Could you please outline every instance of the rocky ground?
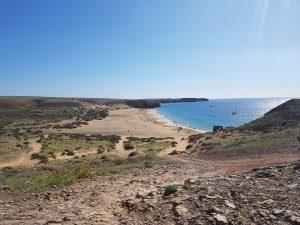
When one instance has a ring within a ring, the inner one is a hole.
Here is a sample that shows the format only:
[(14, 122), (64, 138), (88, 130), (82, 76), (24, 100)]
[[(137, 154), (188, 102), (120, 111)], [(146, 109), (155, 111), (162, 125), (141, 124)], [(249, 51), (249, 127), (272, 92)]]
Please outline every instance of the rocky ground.
[(181, 161), (175, 163), (160, 165), (146, 169), (138, 169), (125, 173), (85, 180), (67, 187), (55, 187), (44, 193), (34, 193), (24, 196), (13, 196), (0, 199), (0, 216), (1, 224), (146, 224), (300, 224), (300, 178), (300, 164), (298, 163), (254, 169), (246, 172), (225, 172), (220, 165), (208, 163), (197, 159), (194, 163)]
[(155, 190), (137, 194), (135, 198), (128, 199), (122, 202), (123, 207), (127, 209), (127, 213), (123, 214), (120, 218), (120, 222), (124, 224), (231, 224), (300, 224), (300, 162), (295, 164), (291, 164), (253, 169), (246, 172), (233, 174), (228, 176), (217, 175), (209, 178), (205, 177), (186, 180), (184, 185), (178, 187), (173, 189), (173, 193), (166, 192), (165, 187), (160, 187)]
[(205, 174), (206, 171), (211, 171), (216, 167), (205, 163), (199, 163), (198, 167), (193, 164), (166, 162), (152, 168), (138, 169), (131, 170), (124, 173), (87, 179), (69, 186), (61, 186), (55, 187), (43, 193), (32, 193), (27, 195), (13, 196), (9, 196), (0, 198), (0, 218), (1, 224), (97, 224), (119, 224), (123, 214), (127, 213), (127, 209), (122, 206), (122, 202), (130, 197), (134, 197), (138, 193), (152, 190), (155, 191), (160, 187), (166, 184), (181, 183), (188, 177), (194, 178), (199, 174)]

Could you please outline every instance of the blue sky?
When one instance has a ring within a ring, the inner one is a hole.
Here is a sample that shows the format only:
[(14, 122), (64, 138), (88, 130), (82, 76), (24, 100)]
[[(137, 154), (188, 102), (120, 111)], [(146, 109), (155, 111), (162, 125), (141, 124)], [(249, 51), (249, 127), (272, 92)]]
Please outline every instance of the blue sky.
[(300, 96), (300, 0), (174, 0), (170, 1), (154, 0), (88, 0), (46, 0), (40, 1), (0, 0), (0, 76), (1, 80), (0, 95), (12, 95), (84, 97), (145, 98), (168, 97), (200, 97), (219, 98), (242, 97)]

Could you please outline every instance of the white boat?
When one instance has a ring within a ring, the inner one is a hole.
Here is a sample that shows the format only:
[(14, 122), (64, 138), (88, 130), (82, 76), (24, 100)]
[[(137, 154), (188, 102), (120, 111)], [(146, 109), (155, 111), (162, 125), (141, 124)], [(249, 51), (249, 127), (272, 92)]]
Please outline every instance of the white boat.
[(236, 104), (235, 107), (235, 111), (231, 113), (233, 114), (231, 115), (237, 115)]

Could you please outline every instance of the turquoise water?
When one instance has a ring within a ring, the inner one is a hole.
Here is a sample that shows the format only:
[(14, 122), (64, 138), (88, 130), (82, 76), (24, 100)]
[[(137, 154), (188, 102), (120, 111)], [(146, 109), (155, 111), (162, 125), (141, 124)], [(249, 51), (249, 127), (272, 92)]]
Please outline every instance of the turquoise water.
[[(232, 126), (238, 126), (242, 125), (262, 116), (271, 109), (290, 99), (288, 98), (262, 98), (258, 99), (214, 99), (207, 102), (179, 103), (174, 103), (162, 104), (162, 106), (156, 109), (158, 113), (167, 118), (179, 124), (193, 128), (207, 131), (211, 131), (214, 125), (220, 125), (225, 127)], [(235, 110), (236, 107), (237, 115), (231, 115)]]

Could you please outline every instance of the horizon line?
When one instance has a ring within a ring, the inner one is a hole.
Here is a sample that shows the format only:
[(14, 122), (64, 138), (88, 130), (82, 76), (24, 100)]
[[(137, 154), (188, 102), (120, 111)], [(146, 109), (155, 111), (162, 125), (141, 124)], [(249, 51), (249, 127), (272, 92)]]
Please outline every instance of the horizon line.
[(36, 95), (36, 96), (27, 95), (21, 96), (23, 95), (18, 96), (20, 95), (13, 96), (15, 95), (0, 95), (0, 98), (7, 97), (16, 98), (20, 97), (21, 98), (49, 98), (74, 99), (103, 99), (122, 100), (147, 100), (166, 99), (174, 99), (193, 98), (197, 98), (197, 99), (201, 98), (210, 100), (227, 99), (257, 99), (276, 98), (285, 98), (296, 99), (300, 98), (300, 97), (292, 96), (294, 97), (288, 96), (276, 96), (256, 97), (233, 97), (219, 98), (213, 97), (215, 98), (203, 97), (168, 97), (142, 98), (125, 98), (105, 97), (85, 97), (57, 96), (40, 96)]

